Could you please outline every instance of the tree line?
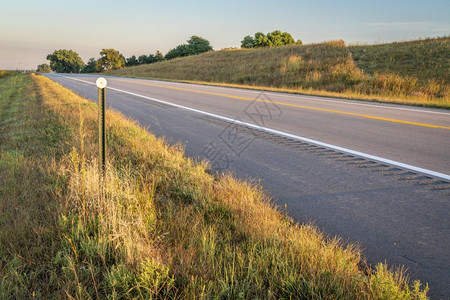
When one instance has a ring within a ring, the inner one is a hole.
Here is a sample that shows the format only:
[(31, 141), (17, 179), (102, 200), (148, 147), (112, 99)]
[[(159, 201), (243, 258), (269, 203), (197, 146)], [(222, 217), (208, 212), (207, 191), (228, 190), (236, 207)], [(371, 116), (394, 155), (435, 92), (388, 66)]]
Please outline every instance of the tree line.
[[(101, 50), (99, 59), (91, 58), (85, 64), (78, 53), (72, 50), (60, 49), (53, 52), (46, 57), (50, 64), (41, 64), (37, 66), (37, 72), (47, 73), (52, 70), (59, 73), (91, 73), (102, 72), (120, 68), (127, 66), (135, 66), (145, 64), (149, 64), (181, 57), (199, 54), (214, 50), (209, 41), (199, 36), (194, 35), (184, 44), (182, 44), (170, 50), (164, 56), (159, 50), (153, 54), (137, 56), (133, 55), (127, 59), (117, 50), (110, 48), (105, 48)], [(275, 47), (296, 44), (302, 44), (301, 40), (295, 41), (289, 33), (277, 30), (266, 34), (258, 31), (253, 37), (249, 35), (244, 37), (241, 43), (241, 48), (270, 47)]]

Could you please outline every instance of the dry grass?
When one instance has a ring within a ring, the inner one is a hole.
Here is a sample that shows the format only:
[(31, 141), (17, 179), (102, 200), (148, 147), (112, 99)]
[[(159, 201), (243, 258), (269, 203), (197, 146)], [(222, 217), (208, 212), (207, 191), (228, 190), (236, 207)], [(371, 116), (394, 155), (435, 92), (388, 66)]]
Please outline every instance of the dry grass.
[[(1, 88), (2, 118), (12, 118), (8, 131), (23, 123), (19, 129), (45, 138), (34, 141), (31, 152), (16, 153), (25, 143), (1, 132), (0, 173), (2, 180), (0, 195), (0, 293), (6, 298), (30, 298), (34, 294), (39, 298), (63, 298), (78, 299), (101, 298), (124, 299), (139, 298), (184, 299), (211, 298), (268, 299), (291, 298), (305, 299), (340, 298), (363, 299), (426, 299), (426, 293), (416, 281), (412, 287), (401, 271), (391, 272), (381, 263), (375, 270), (361, 269), (360, 251), (352, 245), (345, 246), (336, 238), (328, 238), (312, 226), (296, 224), (273, 206), (261, 188), (236, 179), (229, 175), (215, 177), (206, 173), (207, 165), (195, 163), (183, 156), (182, 149), (170, 147), (133, 122), (112, 111), (107, 112), (107, 142), (108, 156), (106, 197), (100, 198), (96, 157), (97, 153), (96, 106), (44, 77), (32, 76), (33, 86), (28, 76), (17, 76), (19, 82), (0, 81), (20, 94), (8, 94)], [(14, 230), (8, 229), (18, 212), (22, 216)], [(28, 114), (22, 114), (22, 106), (27, 107)], [(28, 240), (36, 231), (41, 233)]]
[[(373, 51), (363, 56), (365, 60), (378, 66), (377, 69), (364, 68), (360, 56), (356, 54), (358, 47), (347, 47), (343, 41), (332, 41), (319, 44), (273, 48), (246, 49), (230, 51), (218, 51), (147, 65), (126, 68), (109, 72), (112, 75), (156, 79), (211, 83), (221, 85), (234, 85), (266, 90), (275, 90), (299, 93), (352, 98), (368, 100), (450, 108), (450, 92), (448, 76), (432, 78), (434, 74), (448, 74), (448, 60), (441, 59), (429, 69), (426, 61), (434, 61), (434, 56), (448, 58), (448, 39), (432, 41), (425, 43), (431, 47), (416, 48), (417, 65), (422, 65), (421, 69), (409, 68), (418, 72), (394, 72), (389, 68), (378, 62), (378, 56), (372, 56)], [(392, 62), (397, 65), (404, 65), (403, 70), (411, 63), (408, 59)], [(387, 52), (391, 48), (400, 49), (401, 45), (393, 44), (385, 48)], [(358, 58), (358, 67), (355, 63), (354, 57)], [(434, 47), (440, 51), (428, 50)], [(419, 70), (428, 69), (427, 73)]]

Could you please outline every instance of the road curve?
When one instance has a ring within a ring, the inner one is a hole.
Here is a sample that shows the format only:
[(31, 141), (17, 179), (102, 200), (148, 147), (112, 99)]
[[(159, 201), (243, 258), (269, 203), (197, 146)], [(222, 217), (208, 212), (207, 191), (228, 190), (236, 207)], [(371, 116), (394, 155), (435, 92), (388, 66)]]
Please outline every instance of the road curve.
[[(447, 253), (450, 248), (450, 153), (450, 111), (444, 110), (308, 96), (125, 78), (108, 77), (107, 104), (136, 120), (156, 134), (174, 142), (182, 142), (189, 157), (211, 159), (212, 168), (232, 170), (239, 177), (258, 179), (280, 205), (287, 204), (288, 212), (297, 222), (313, 221), (327, 233), (361, 243), (370, 262), (386, 261), (391, 264), (408, 266), (413, 277), (430, 283), (432, 298), (450, 298), (450, 258)], [(47, 76), (95, 102), (97, 90), (93, 84), (98, 76), (58, 74)]]

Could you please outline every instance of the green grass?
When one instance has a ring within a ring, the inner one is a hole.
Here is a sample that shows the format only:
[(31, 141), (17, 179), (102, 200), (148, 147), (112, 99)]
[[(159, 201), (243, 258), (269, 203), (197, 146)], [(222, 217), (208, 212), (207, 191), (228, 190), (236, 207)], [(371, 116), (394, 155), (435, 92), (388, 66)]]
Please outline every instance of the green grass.
[(374, 45), (358, 45), (350, 46), (349, 48), (358, 67), (369, 74), (391, 73), (406, 77), (413, 77), (422, 83), (426, 83), (431, 80), (450, 84), (450, 37), (444, 37), (435, 39), (428, 39), (413, 41)]
[(2, 299), (22, 299), (29, 298), (41, 289), (48, 295), (47, 290), (56, 290), (55, 281), (58, 275), (47, 270), (60, 245), (59, 233), (56, 224), (58, 217), (57, 212), (60, 207), (53, 194), (54, 190), (53, 183), (55, 174), (49, 174), (47, 169), (53, 158), (59, 156), (62, 149), (66, 148), (65, 142), (68, 136), (67, 128), (59, 124), (57, 117), (49, 111), (44, 109), (41, 99), (37, 96), (36, 91), (29, 76), (13, 74), (0, 80), (0, 268), (0, 293)]
[(235, 179), (230, 175), (212, 176), (207, 173), (208, 164), (194, 162), (184, 157), (181, 147), (170, 147), (133, 122), (112, 111), (107, 112), (107, 145), (108, 155), (105, 196), (100, 197), (97, 157), (97, 106), (42, 76), (18, 75), (0, 79), (1, 126), (0, 161), (0, 290), (1, 298), (78, 299), (104, 298), (109, 299), (199, 299), (222, 298), (245, 299), (278, 299), (282, 298), (305, 299), (426, 299), (427, 287), (421, 287), (419, 282), (410, 283), (402, 270), (392, 271), (381, 263), (373, 269), (366, 268), (355, 245), (345, 245), (337, 238), (328, 237), (312, 226), (296, 224), (273, 205), (260, 187)]
[(343, 41), (334, 41), (318, 44), (272, 48), (229, 50), (218, 51), (151, 64), (125, 68), (108, 72), (112, 75), (193, 82), (211, 84), (239, 86), (251, 88), (340, 97), (438, 107), (450, 108), (449, 67), (449, 37), (418, 42), (389, 44), (377, 46), (357, 46), (347, 47)]

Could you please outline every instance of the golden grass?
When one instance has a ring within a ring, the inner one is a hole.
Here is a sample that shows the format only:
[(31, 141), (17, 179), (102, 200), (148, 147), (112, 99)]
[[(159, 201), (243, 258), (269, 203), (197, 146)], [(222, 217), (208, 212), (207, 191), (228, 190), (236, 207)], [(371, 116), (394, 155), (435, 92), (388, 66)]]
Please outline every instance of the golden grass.
[[(275, 48), (249, 49), (229, 51), (218, 51), (151, 64), (132, 67), (112, 71), (107, 74), (121, 76), (200, 83), (268, 90), (376, 101), (408, 104), (425, 106), (450, 108), (450, 91), (448, 77), (442, 78), (417, 77), (425, 73), (419, 71), (414, 77), (414, 73), (391, 72), (389, 68), (385, 70), (379, 69), (374, 72), (364, 68), (358, 68), (354, 61), (355, 47), (347, 47), (343, 41), (331, 41), (325, 43), (309, 45), (298, 45)], [(423, 50), (424, 55), (417, 55), (417, 59), (421, 59), (417, 64), (425, 65), (424, 59), (433, 60), (427, 53), (435, 53), (430, 50)], [(448, 62), (436, 65), (432, 74), (437, 74), (448, 69)], [(395, 63), (411, 65), (411, 62), (403, 60)], [(433, 45), (441, 43), (433, 40), (429, 44)], [(371, 55), (365, 55), (366, 60), (371, 60)], [(415, 52), (420, 52), (423, 48), (418, 48)], [(441, 56), (441, 51), (435, 55)]]
[[(1, 135), (0, 175), (7, 174), (9, 179), (0, 192), (0, 263), (0, 293), (6, 297), (87, 299), (94, 298), (133, 299), (262, 298), (277, 299), (282, 298), (425, 299), (427, 288), (422, 291), (418, 282), (411, 286), (402, 271), (388, 271), (385, 265), (378, 265), (375, 270), (361, 269), (360, 251), (353, 245), (345, 245), (337, 238), (329, 238), (310, 225), (299, 225), (275, 208), (260, 187), (236, 179), (229, 174), (215, 177), (206, 173), (207, 165), (195, 163), (183, 156), (182, 148), (169, 146), (117, 112), (107, 111), (107, 146), (108, 154), (106, 194), (104, 198), (99, 197), (97, 162), (96, 106), (42, 76), (32, 76), (33, 86), (28, 76), (20, 75), (22, 90), (7, 80), (12, 90), (28, 91), (12, 97), (1, 90), (2, 115), (14, 119), (10, 126), (23, 122), (22, 130), (37, 130), (44, 139), (35, 141), (33, 151), (15, 155), (15, 148), (21, 149), (24, 141), (14, 142), (12, 136)], [(20, 212), (25, 226), (15, 228), (16, 233), (7, 230), (15, 212)], [(19, 246), (38, 229), (46, 233), (47, 239), (34, 239), (25, 250)], [(27, 221), (39, 206), (42, 210), (35, 220)], [(27, 114), (22, 114), (21, 105), (30, 106)], [(17, 196), (24, 201), (18, 203), (13, 201)]]

